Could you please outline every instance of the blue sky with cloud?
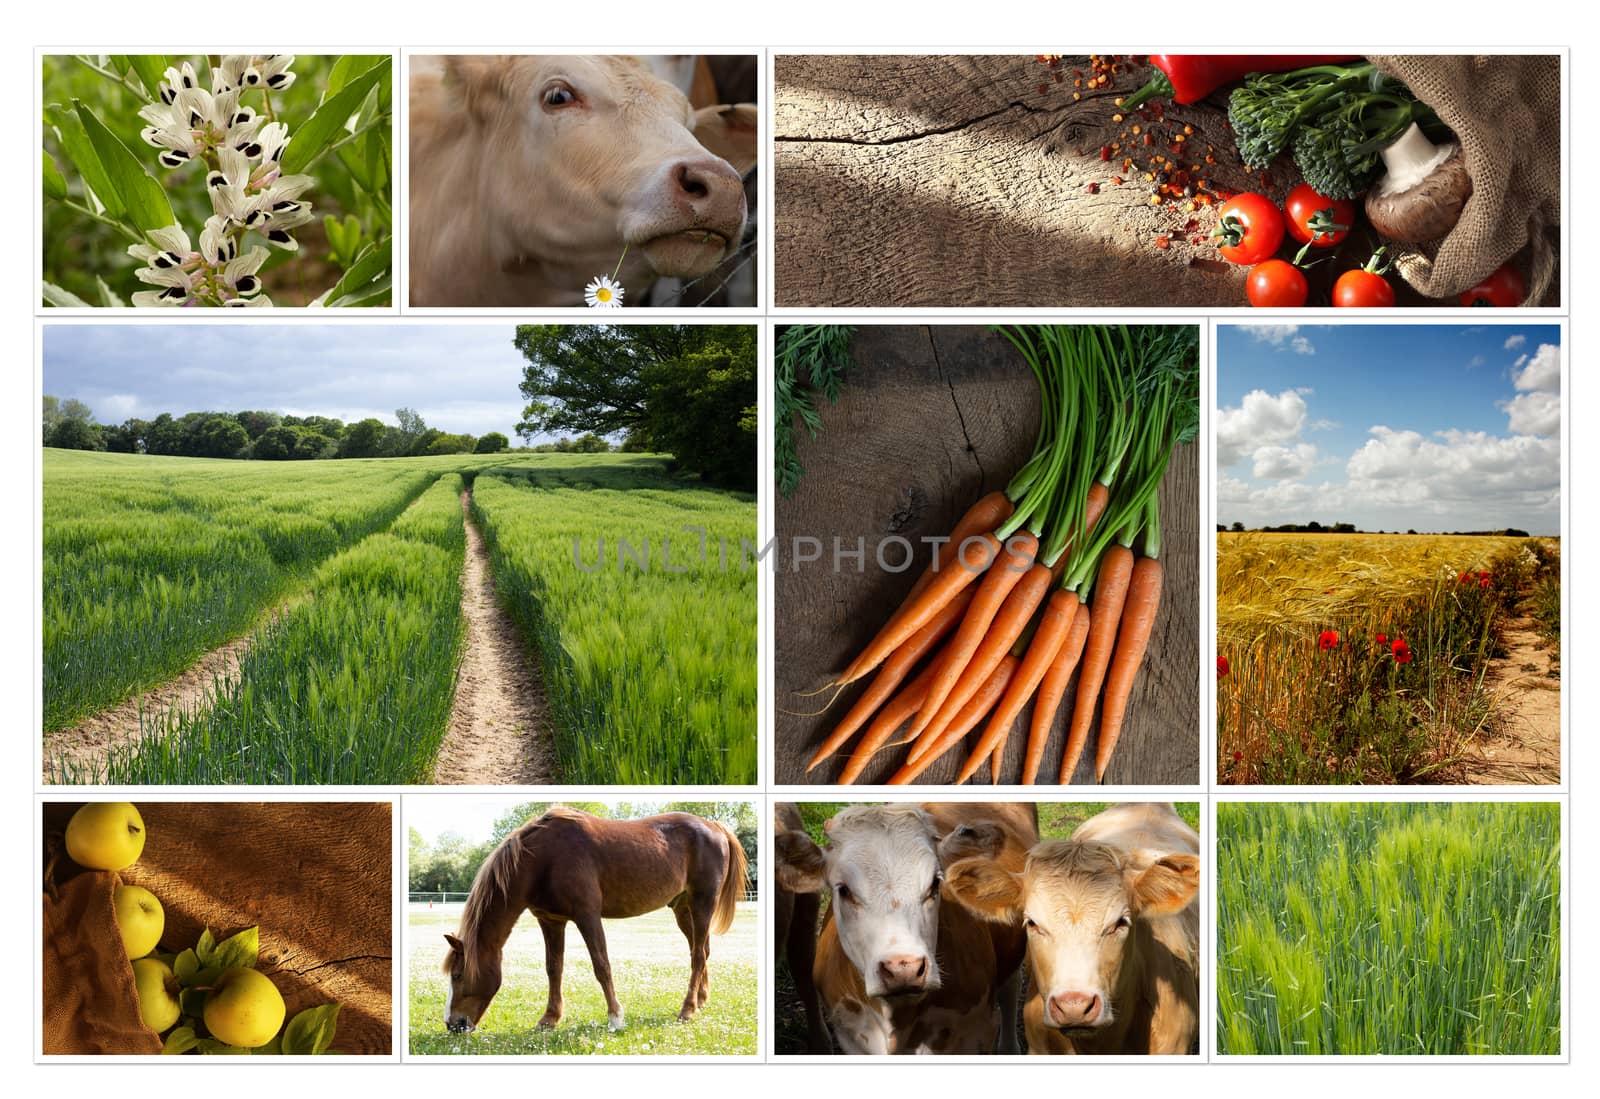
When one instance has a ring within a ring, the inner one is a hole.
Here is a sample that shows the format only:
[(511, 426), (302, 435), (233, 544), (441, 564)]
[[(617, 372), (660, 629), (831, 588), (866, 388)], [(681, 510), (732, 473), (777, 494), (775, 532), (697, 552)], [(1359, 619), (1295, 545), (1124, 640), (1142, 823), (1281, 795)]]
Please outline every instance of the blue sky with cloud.
[(1256, 526), (1308, 522), (1351, 522), (1364, 529), (1439, 531), (1518, 527), (1542, 534), (1559, 534), (1561, 347), (1557, 325), (1225, 325), (1218, 327), (1217, 419), (1218, 521)]
[(524, 360), (512, 345), (514, 325), (414, 325), (361, 323), (338, 325), (45, 325), (43, 362), (44, 394), (83, 400), (101, 423), (119, 423), (130, 417), (149, 419), (161, 412), (267, 410), (296, 415), (324, 415), (350, 422), (371, 416), (393, 424), (397, 407), (415, 408), (430, 426), (474, 436), (497, 430), (512, 438), (524, 404), (518, 388)]

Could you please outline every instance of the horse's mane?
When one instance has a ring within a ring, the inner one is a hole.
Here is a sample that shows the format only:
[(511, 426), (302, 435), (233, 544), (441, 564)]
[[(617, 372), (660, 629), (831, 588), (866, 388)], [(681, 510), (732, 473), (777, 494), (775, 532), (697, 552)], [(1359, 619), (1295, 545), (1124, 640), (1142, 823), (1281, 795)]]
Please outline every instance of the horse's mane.
[(483, 924), (494, 904), (512, 893), (522, 860), (531, 841), (547, 822), (558, 819), (573, 820), (587, 819), (591, 814), (563, 805), (555, 805), (509, 834), (479, 867), (462, 914), (458, 936), (463, 944), (465, 956), (463, 960), (470, 979), (476, 979), (481, 953), (477, 948)]

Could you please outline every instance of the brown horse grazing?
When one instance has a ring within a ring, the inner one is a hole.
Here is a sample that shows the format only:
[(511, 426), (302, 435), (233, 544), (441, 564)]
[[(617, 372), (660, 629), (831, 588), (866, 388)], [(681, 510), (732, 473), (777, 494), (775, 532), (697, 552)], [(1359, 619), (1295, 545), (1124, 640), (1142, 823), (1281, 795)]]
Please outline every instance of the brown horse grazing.
[(687, 813), (672, 813), (632, 820), (609, 820), (557, 805), (508, 836), (479, 868), (463, 913), (458, 935), (444, 935), (450, 947), (443, 966), (452, 983), (444, 1021), (452, 1033), (474, 1030), (501, 985), (501, 950), (524, 909), (537, 917), (544, 937), (549, 1002), (538, 1026), (554, 1027), (562, 1018), (561, 975), (567, 922), (575, 923), (589, 950), (594, 972), (607, 1002), (610, 1030), (624, 1025), (623, 1009), (614, 992), (602, 920), (633, 917), (670, 906), (690, 946), (691, 975), (679, 1020), (688, 1020), (708, 1001), (709, 936), (728, 930), (745, 887), (747, 858), (736, 836), (722, 824)]

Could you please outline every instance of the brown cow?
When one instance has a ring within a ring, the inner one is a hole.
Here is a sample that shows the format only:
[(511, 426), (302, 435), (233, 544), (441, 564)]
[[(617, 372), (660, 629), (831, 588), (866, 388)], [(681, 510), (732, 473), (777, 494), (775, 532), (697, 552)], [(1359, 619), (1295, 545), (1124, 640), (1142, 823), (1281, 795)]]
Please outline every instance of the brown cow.
[(413, 306), (579, 306), (588, 282), (619, 267), (625, 303), (638, 303), (657, 277), (697, 278), (714, 268), (740, 244), (747, 213), (742, 174), (755, 164), (755, 109), (747, 105), (692, 111), (685, 95), (632, 56), (423, 56), (412, 61), (410, 100), (410, 301)]
[(965, 860), (950, 867), (946, 889), (976, 914), (1008, 924), (1022, 918), (1028, 930), (1028, 958), (1034, 990), (1023, 1012), (1030, 1053), (1190, 1054), (1198, 1035), (1198, 837), (1167, 804), (1129, 803), (1110, 808), (1080, 826), (1069, 840), (1043, 842), (1030, 851), (1020, 875), (983, 858)]
[(832, 900), (818, 944), (814, 976), (840, 1046), (848, 1053), (968, 1053), (1016, 1050), (1017, 984), (1026, 941), (1019, 921), (987, 923), (944, 897), (942, 856), (961, 855), (965, 863), (1020, 869), (1028, 849), (1038, 840), (1036, 812), (1032, 803), (848, 806), (827, 823), (827, 847), (819, 849), (804, 833), (788, 832), (776, 836), (779, 883), (794, 892), (832, 891)]

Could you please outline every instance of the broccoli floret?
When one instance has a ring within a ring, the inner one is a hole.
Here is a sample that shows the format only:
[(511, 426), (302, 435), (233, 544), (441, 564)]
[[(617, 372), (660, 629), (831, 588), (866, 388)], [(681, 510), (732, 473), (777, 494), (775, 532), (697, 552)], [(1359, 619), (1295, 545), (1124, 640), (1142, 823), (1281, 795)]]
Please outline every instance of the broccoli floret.
[(1340, 94), (1384, 79), (1369, 63), (1347, 66), (1318, 66), (1282, 73), (1255, 73), (1230, 95), (1228, 113), (1237, 146), (1246, 166), (1254, 170), (1264, 169), (1291, 140), (1296, 129)]
[(1383, 173), (1382, 152), (1413, 123), (1433, 120), (1433, 111), (1422, 104), (1390, 93), (1360, 95), (1320, 113), (1300, 127), (1293, 140), (1293, 156), (1306, 182), (1319, 194), (1332, 199), (1356, 199)]

